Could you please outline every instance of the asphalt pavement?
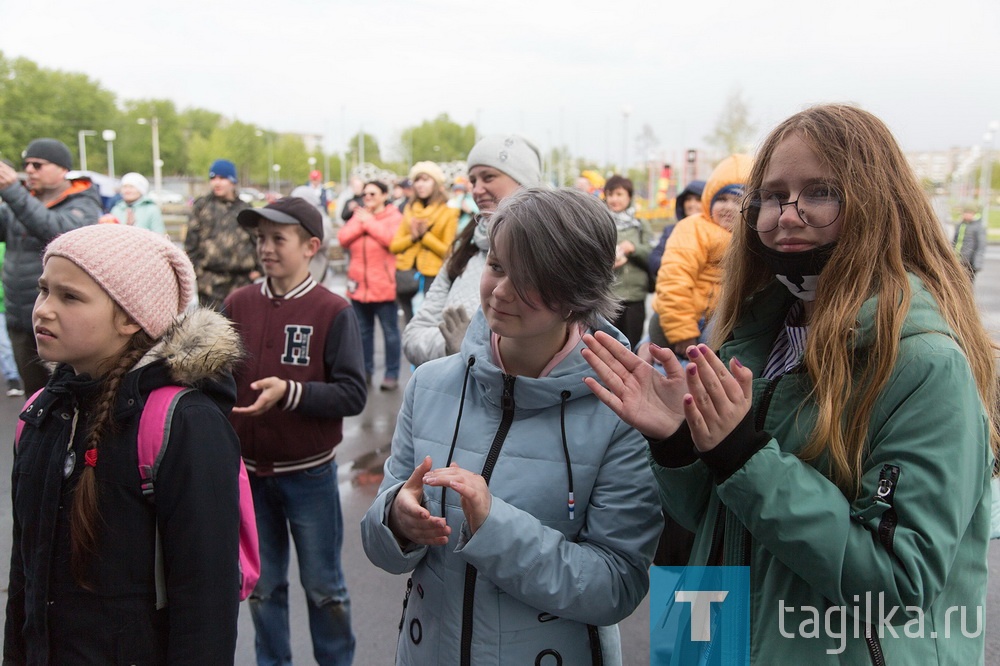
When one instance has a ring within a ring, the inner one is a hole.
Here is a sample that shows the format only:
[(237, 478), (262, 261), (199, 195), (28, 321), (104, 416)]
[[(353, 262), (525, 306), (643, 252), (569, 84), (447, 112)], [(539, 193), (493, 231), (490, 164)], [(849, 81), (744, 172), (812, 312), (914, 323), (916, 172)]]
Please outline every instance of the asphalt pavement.
[[(363, 414), (345, 420), (343, 442), (338, 449), (339, 476), (345, 528), (343, 558), (345, 573), (352, 600), (352, 622), (357, 639), (356, 662), (359, 666), (393, 664), (398, 623), (401, 616), (405, 577), (387, 574), (369, 563), (361, 547), (359, 522), (373, 499), (380, 480), (381, 464), (388, 452), (403, 391), (382, 392), (377, 389), (383, 367), (378, 363), (373, 390)], [(1000, 664), (1000, 540), (993, 540), (989, 554), (990, 576), (986, 614), (986, 664)], [(989, 248), (987, 266), (977, 281), (977, 296), (984, 319), (996, 339), (1000, 343), (1000, 246)], [(9, 438), (6, 445), (0, 445), (0, 525), (0, 563), (1, 609), (5, 607), (11, 531), (9, 475), (12, 453)], [(625, 665), (637, 666), (649, 664), (648, 597), (621, 626)], [(313, 663), (305, 602), (292, 557), (290, 597), (293, 655), (297, 664)], [(236, 664), (249, 665), (254, 663), (253, 639), (254, 633), (247, 606), (241, 606)], [(0, 432), (12, 435), (22, 400), (0, 397)], [(334, 291), (343, 291), (343, 274), (331, 281)], [(409, 377), (409, 370), (404, 364), (401, 387)]]

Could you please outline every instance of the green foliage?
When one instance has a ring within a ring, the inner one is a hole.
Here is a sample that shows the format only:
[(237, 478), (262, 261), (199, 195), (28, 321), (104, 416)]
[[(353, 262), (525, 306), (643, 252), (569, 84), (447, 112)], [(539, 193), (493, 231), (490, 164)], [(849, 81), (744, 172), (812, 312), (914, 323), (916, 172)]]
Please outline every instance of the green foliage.
[(738, 90), (729, 96), (712, 133), (705, 137), (705, 141), (718, 149), (726, 156), (736, 153), (748, 152), (749, 144), (753, 137), (755, 126), (750, 120), (748, 104), (743, 100), (742, 91)]
[(118, 137), (115, 148), (116, 163), (119, 175), (133, 170), (149, 177), (152, 173), (152, 118), (157, 118), (160, 152), (160, 158), (163, 162), (162, 173), (166, 176), (186, 174), (188, 162), (187, 147), (182, 134), (183, 124), (171, 100), (135, 100), (125, 102), (117, 127)]
[(115, 129), (117, 114), (115, 95), (85, 75), (45, 69), (25, 58), (7, 59), (0, 53), (0, 154), (19, 165), (21, 152), (32, 139), (51, 136), (62, 141), (73, 151), (75, 161), (79, 161), (78, 148), (78, 131), (91, 130), (98, 132), (96, 137), (86, 137), (88, 168), (99, 171), (107, 169), (105, 144), (100, 138), (100, 132), (105, 129)]
[(473, 124), (463, 126), (455, 122), (445, 113), (402, 132), (400, 140), (400, 154), (407, 156), (410, 164), (427, 160), (441, 163), (445, 162), (465, 160), (475, 143), (476, 132)]
[[(380, 167), (383, 166), (379, 147), (376, 138), (371, 134), (359, 132), (350, 139), (348, 146), (350, 154), (349, 159), (350, 164), (356, 165), (361, 161), (361, 154), (359, 150), (359, 146), (364, 146), (363, 162), (373, 164)], [(363, 135), (363, 144), (360, 142)]]
[[(286, 189), (306, 181), (310, 166), (302, 138), (296, 135), (270, 132), (240, 121), (228, 121), (220, 113), (194, 107), (180, 111), (170, 99), (125, 100), (118, 108), (115, 95), (84, 75), (45, 69), (25, 58), (7, 59), (0, 50), (0, 155), (19, 165), (21, 152), (31, 140), (41, 137), (54, 137), (68, 144), (79, 167), (78, 131), (95, 131), (96, 135), (84, 136), (89, 170), (107, 171), (107, 145), (101, 138), (101, 130), (112, 129), (118, 134), (114, 144), (115, 173), (119, 176), (131, 170), (152, 176), (152, 118), (157, 118), (160, 158), (163, 162), (163, 176), (190, 175), (205, 177), (211, 162), (221, 157), (232, 160), (237, 166), (243, 184), (266, 185), (269, 181), (271, 164), (282, 165), (278, 175)], [(374, 136), (365, 135), (365, 161), (380, 163), (379, 149)], [(333, 156), (327, 179), (340, 179), (340, 159)], [(324, 169), (327, 161), (321, 151), (313, 153), (316, 168)]]

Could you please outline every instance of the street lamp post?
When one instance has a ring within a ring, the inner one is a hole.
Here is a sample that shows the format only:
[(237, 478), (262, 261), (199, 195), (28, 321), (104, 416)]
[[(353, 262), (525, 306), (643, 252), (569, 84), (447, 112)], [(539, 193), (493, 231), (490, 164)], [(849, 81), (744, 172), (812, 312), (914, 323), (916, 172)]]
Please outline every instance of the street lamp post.
[(114, 157), (113, 144), (117, 136), (115, 130), (107, 129), (102, 132), (102, 138), (107, 142), (108, 164), (108, 175), (112, 180), (115, 178)]
[(273, 164), (272, 168), (274, 176), (274, 186), (273, 191), (277, 194), (280, 186), (280, 176), (281, 164)]
[(996, 140), (1000, 126), (1000, 121), (991, 121), (988, 126), (988, 131), (984, 136), (984, 161), (982, 177), (982, 188), (984, 201), (982, 208), (982, 219), (987, 228), (989, 227), (990, 214), (990, 210), (992, 199), (991, 193), (992, 177), (992, 169), (994, 157)]
[(632, 107), (627, 105), (622, 108), (623, 120), (623, 137), (622, 170), (622, 175), (628, 178), (628, 118), (632, 111)]
[(361, 125), (359, 130), (358, 141), (358, 160), (359, 160), (358, 164), (359, 168), (364, 164), (365, 160), (365, 137), (364, 132), (363, 125)]
[(154, 115), (148, 122), (145, 118), (137, 118), (137, 123), (141, 125), (150, 124), (151, 128), (152, 152), (154, 184), (154, 189), (158, 194), (162, 189), (162, 167), (163, 163), (160, 158), (158, 128), (158, 117)]
[(85, 140), (85, 136), (96, 136), (96, 131), (92, 130), (78, 130), (78, 142), (80, 158), (80, 171), (86, 171), (87, 169), (86, 149)]
[[(273, 139), (271, 135), (268, 135), (268, 191), (276, 191), (275, 183), (273, 177), (273, 172), (277, 171), (273, 162)], [(255, 135), (258, 137), (263, 137), (265, 133), (261, 130), (256, 130)]]

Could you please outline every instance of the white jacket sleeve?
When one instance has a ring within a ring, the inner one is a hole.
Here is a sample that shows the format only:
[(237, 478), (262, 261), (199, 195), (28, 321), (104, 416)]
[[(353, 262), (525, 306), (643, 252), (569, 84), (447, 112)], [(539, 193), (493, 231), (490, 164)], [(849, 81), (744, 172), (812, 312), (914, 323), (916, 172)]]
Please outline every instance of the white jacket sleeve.
[(442, 314), (447, 302), (452, 283), (447, 274), (447, 263), (440, 271), (424, 297), (422, 305), (404, 328), (402, 338), (402, 350), (407, 359), (413, 364), (418, 366), (428, 361), (445, 356), (445, 339), (438, 326), (443, 320)]

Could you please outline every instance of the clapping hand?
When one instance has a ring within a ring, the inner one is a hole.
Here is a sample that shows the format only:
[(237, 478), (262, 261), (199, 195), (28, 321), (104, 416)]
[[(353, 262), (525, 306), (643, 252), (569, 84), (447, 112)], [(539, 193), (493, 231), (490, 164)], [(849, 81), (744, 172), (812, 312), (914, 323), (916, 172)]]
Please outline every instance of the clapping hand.
[(482, 476), (461, 468), (454, 461), (449, 467), (436, 469), (423, 476), (423, 482), (428, 485), (446, 487), (450, 488), (460, 495), (462, 508), (471, 533), (474, 534), (488, 517), (492, 503), (492, 497), (485, 480)]
[(423, 494), (424, 477), (431, 469), (432, 462), (430, 456), (426, 456), (399, 490), (390, 508), (388, 519), (388, 527), (402, 544), (411, 543), (422, 545), (447, 545), (451, 530), (444, 517), (434, 517), (423, 505)]
[(460, 349), (467, 330), (470, 323), (470, 318), (463, 306), (460, 305), (456, 307), (447, 307), (442, 312), (442, 322), (437, 325), (445, 340), (445, 350), (447, 355), (451, 355), (457, 353)]
[(650, 344), (649, 353), (664, 366), (666, 374), (662, 375), (632, 352), (617, 339), (600, 331), (592, 335), (586, 334), (583, 339), (587, 347), (582, 352), (585, 359), (596, 372), (601, 382), (589, 377), (583, 380), (594, 394), (621, 418), (648, 437), (662, 439), (676, 432), (684, 418), (683, 400), (687, 387), (683, 369), (674, 354), (669, 350)]
[(411, 236), (414, 241), (419, 240), (426, 232), (428, 228), (428, 224), (427, 220), (420, 218), (413, 218), (410, 222), (410, 228)]
[(706, 452), (713, 449), (738, 426), (751, 408), (753, 374), (735, 358), (731, 359), (728, 369), (715, 353), (705, 345), (690, 346), (686, 352), (690, 362), (684, 370), (687, 375), (688, 392), (684, 397), (684, 411), (695, 445), (699, 451)]

